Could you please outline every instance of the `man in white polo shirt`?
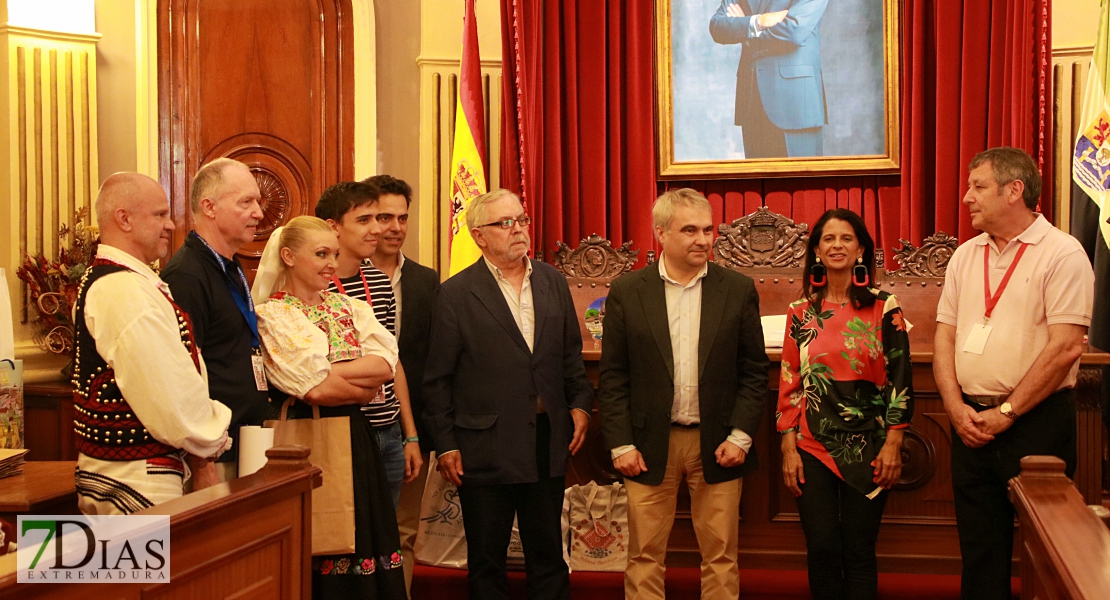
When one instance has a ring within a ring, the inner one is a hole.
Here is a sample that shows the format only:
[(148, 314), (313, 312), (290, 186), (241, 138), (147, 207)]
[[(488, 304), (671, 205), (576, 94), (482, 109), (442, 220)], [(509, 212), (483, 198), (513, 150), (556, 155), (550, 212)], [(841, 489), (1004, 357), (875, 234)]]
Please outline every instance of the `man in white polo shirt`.
[(1008, 497), (1008, 481), (1019, 474), (1021, 458), (1028, 455), (1055, 455), (1065, 460), (1069, 478), (1076, 467), (1076, 427), (1073, 391), (1092, 313), (1094, 274), (1080, 242), (1057, 229), (1035, 210), (1040, 195), (1041, 177), (1031, 157), (1020, 149), (1001, 147), (978, 153), (970, 164), (969, 189), (962, 201), (970, 208), (973, 226), (984, 233), (960, 245), (950, 260), (938, 310), (934, 354), (934, 374), (955, 434), (952, 438), (952, 481), (963, 564), (962, 599), (1011, 599), (1010, 586), (1014, 511)]

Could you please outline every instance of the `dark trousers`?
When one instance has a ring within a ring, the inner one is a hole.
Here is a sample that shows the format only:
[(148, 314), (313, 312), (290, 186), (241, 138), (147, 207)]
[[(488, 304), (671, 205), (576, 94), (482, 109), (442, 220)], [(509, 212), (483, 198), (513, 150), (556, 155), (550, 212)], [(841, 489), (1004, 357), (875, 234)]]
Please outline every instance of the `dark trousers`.
[[(1008, 497), (1008, 481), (1020, 474), (1020, 458), (1030, 455), (1053, 455), (1065, 460), (1067, 477), (1073, 477), (1076, 466), (1076, 413), (1071, 389), (1052, 394), (1026, 414), (1019, 417), (1009, 429), (982, 448), (968, 448), (953, 429), (952, 436), (952, 476), (958, 532), (962, 557), (961, 597), (966, 600), (1009, 600), (1011, 596), (1011, 576), (1014, 524), (1014, 509)], [(984, 407), (968, 402), (978, 411), (989, 410)]]
[(888, 493), (884, 491), (874, 499), (868, 499), (864, 494), (847, 484), (816, 458), (804, 451), (799, 451), (804, 467), (805, 483), (801, 485), (802, 495), (796, 499), (806, 540), (808, 576), (811, 595), (815, 600), (874, 599), (877, 595), (877, 576), (876, 543), (880, 524)]
[(742, 130), (745, 159), (767, 158), (810, 157), (823, 155), (823, 127), (792, 130), (783, 130), (772, 123), (764, 110), (753, 71), (752, 76), (753, 91), (752, 114), (746, 116)]
[(472, 600), (509, 600), (506, 557), (514, 516), (517, 520), (525, 558), (528, 598), (535, 600), (568, 600), (570, 596), (569, 569), (563, 557), (561, 518), (566, 476), (549, 476), (550, 423), (546, 415), (537, 415), (537, 466), (539, 478), (537, 483), (497, 485), (461, 485), (459, 492), (468, 547), (468, 573), (469, 595)]

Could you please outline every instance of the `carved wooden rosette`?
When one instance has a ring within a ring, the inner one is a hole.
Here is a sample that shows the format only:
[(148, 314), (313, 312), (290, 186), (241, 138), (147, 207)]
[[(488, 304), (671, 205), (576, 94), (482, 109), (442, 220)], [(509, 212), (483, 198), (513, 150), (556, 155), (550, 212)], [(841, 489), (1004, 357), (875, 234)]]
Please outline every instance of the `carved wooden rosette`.
[(583, 239), (577, 249), (572, 250), (565, 244), (558, 240), (553, 264), (565, 277), (590, 278), (614, 278), (631, 270), (635, 264), (639, 250), (631, 250), (632, 241), (627, 241), (615, 250), (610, 241), (592, 233), (588, 238)]
[(730, 224), (718, 225), (719, 236), (714, 244), (715, 262), (721, 266), (743, 269), (749, 268), (794, 269), (802, 268), (809, 235), (808, 224), (796, 224), (793, 220), (760, 206), (755, 213), (735, 220)]
[(258, 184), (261, 196), (260, 207), (264, 217), (258, 224), (254, 236), (255, 240), (266, 239), (279, 226), (286, 221), (286, 215), (290, 207), (288, 190), (282, 181), (271, 171), (262, 167), (251, 167), (250, 171)]
[(949, 260), (959, 244), (958, 239), (943, 232), (939, 232), (926, 238), (919, 249), (906, 240), (899, 239), (901, 247), (894, 252), (893, 258), (901, 267), (894, 271), (886, 271), (885, 276), (890, 277), (933, 277), (944, 278)]

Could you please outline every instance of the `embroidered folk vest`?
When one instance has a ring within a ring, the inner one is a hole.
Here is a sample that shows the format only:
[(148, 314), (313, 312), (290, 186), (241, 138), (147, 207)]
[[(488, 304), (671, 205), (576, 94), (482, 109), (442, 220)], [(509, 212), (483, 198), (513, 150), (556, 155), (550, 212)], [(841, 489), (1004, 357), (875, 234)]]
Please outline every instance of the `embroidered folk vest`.
[[(75, 354), (72, 381), (74, 389), (76, 448), (80, 453), (102, 460), (136, 460), (166, 455), (179, 450), (153, 438), (134, 413), (116, 384), (114, 371), (97, 351), (95, 340), (86, 327), (84, 311), (87, 292), (94, 282), (107, 275), (129, 269), (108, 260), (96, 259), (86, 271), (79, 285), (75, 310), (75, 325), (74, 340)], [(182, 343), (189, 352), (199, 373), (199, 357), (188, 315), (167, 294), (166, 299), (172, 306), (177, 316)]]

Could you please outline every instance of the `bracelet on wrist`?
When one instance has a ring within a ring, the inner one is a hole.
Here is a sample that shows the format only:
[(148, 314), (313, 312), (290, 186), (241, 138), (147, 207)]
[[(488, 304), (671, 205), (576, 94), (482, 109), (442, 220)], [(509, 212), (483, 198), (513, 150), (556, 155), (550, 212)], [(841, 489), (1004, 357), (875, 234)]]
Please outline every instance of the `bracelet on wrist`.
[(409, 437), (406, 437), (403, 441), (403, 445), (414, 442), (419, 442), (419, 437), (417, 436), (413, 436)]

